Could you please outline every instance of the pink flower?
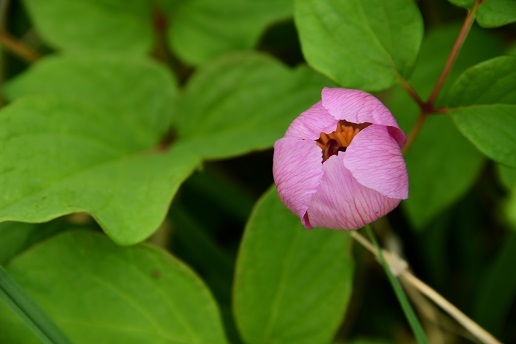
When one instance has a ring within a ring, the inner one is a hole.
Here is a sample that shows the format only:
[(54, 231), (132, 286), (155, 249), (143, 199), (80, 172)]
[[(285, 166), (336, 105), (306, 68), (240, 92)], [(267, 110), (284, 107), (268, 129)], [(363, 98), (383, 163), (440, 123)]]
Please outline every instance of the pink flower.
[(401, 151), (406, 139), (405, 135), (390, 112), (378, 99), (363, 91), (338, 88), (323, 88), (322, 99), (295, 119), (286, 132), (285, 137), (278, 140), (274, 146), (273, 173), (279, 196), (288, 208), (299, 217), (306, 228), (323, 227), (334, 229), (357, 229), (385, 215), (397, 207), (401, 200), (408, 198), (408, 178), (405, 164)]

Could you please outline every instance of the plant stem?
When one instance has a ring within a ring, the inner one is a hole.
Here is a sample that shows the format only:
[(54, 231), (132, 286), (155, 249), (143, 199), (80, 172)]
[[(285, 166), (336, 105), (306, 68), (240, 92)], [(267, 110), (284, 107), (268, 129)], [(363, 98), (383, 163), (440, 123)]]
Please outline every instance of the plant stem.
[(419, 133), (428, 115), (423, 111), (422, 111), (419, 116), (416, 122), (412, 128), (407, 138), (406, 144), (403, 146), (402, 150), (402, 154), (406, 156), (406, 154), (413, 143), (415, 139)]
[(418, 343), (423, 344), (427, 344), (429, 343), (425, 333), (400, 283), (394, 274), (398, 275), (402, 271), (404, 271), (404, 266), (397, 263), (393, 270), (390, 263), (388, 264), (380, 247), (377, 242), (370, 225), (366, 225), (366, 229), (376, 249), (376, 255), (379, 259), (386, 273), (400, 304), (416, 338)]
[(399, 77), (400, 85), (404, 88), (407, 93), (414, 99), (419, 106), (419, 107), (423, 109), (426, 105), (419, 95), (405, 79), (400, 76)]
[[(382, 251), (376, 250), (374, 246), (364, 237), (356, 231), (352, 231), (351, 236), (365, 248), (378, 258), (379, 258), (379, 252), (383, 254), (387, 259), (384, 261), (389, 265), (391, 270), (399, 271), (399, 278), (403, 280), (403, 282), (409, 284), (436, 304), (443, 310), (446, 312), (483, 343), (490, 344), (497, 344), (501, 343), (497, 339), (468, 317), (448, 301), (429, 286), (420, 280), (408, 271), (408, 266), (399, 262), (405, 262), (393, 253), (383, 250)], [(404, 267), (400, 272), (400, 267), (404, 266)]]
[(432, 109), (439, 94), (447, 77), (450, 72), (453, 65), (467, 36), (468, 33), (474, 21), (476, 12), (478, 7), (482, 2), (482, 0), (476, 0), (472, 9), (469, 11), (465, 20), (444, 67), (432, 92), (426, 104)]
[(406, 144), (403, 148), (403, 154), (406, 154), (408, 150), (419, 133), (424, 122), (429, 114), (438, 113), (446, 113), (446, 108), (435, 108), (435, 103), (444, 84), (462, 47), (470, 29), (475, 19), (475, 15), (479, 5), (484, 1), (482, 0), (476, 0), (472, 9), (468, 13), (464, 22), (441, 73), (427, 101), (424, 102), (406, 80), (400, 77), (400, 84), (417, 103), (422, 110), (416, 123), (409, 134)]
[(44, 344), (68, 344), (70, 342), (48, 316), (40, 310), (38, 306), (33, 302), (31, 298), (27, 296), (20, 286), (12, 279), (2, 266), (0, 266), (0, 300), (4, 302), (31, 330)]
[(29, 63), (35, 62), (40, 56), (32, 49), (3, 30), (0, 30), (0, 45), (1, 45), (14, 54)]
[(406, 273), (402, 273), (400, 276), (404, 281), (410, 284), (423, 294), (430, 299), (442, 309), (450, 315), (466, 329), (484, 343), (495, 344), (502, 343), (468, 317), (455, 306), (429, 286), (407, 271)]

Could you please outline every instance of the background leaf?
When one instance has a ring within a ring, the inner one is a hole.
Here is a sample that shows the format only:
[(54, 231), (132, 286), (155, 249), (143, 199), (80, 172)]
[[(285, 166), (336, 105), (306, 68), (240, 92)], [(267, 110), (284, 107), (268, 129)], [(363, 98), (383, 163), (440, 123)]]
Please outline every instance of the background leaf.
[(498, 173), (502, 182), (507, 189), (509, 189), (516, 188), (516, 169), (505, 166), (506, 165), (497, 164), (497, 167)]
[[(484, 159), (477, 149), (462, 136), (448, 117), (438, 115), (427, 118), (422, 130), (405, 158), (409, 174), (410, 186), (409, 199), (403, 202), (403, 207), (415, 229), (422, 229), (437, 215), (457, 201), (470, 189), (480, 173)], [(439, 27), (429, 32), (422, 43), (420, 55), (409, 82), (423, 99), (428, 98), (453, 45), (461, 25), (457, 23)], [(438, 106), (445, 105), (451, 85), (464, 70), (473, 65), (502, 52), (502, 45), (496, 36), (473, 27), (443, 88), (437, 102)], [(414, 100), (398, 85), (385, 96), (386, 104), (393, 113), (402, 129), (408, 134), (417, 119), (419, 109)]]
[(498, 103), (505, 104), (516, 104), (516, 56), (501, 56), (478, 64), (472, 67), (463, 73), (454, 84), (450, 92), (450, 105), (455, 106), (484, 104), (494, 104)]
[(350, 254), (350, 236), (346, 232), (317, 229), (312, 231), (306, 231), (297, 217), (289, 212), (279, 199), (275, 189), (271, 188), (257, 204), (249, 220), (239, 252), (234, 290), (234, 308), (238, 326), (246, 343), (325, 343), (330, 341), (343, 318), (352, 289), (353, 263)]
[(410, 183), (409, 199), (402, 204), (412, 223), (416, 229), (423, 229), (435, 216), (460, 198), (473, 184), (478, 177), (484, 164), (484, 157), (460, 133), (448, 116), (433, 116), (428, 118), (416, 141), (406, 155), (406, 160)]
[(176, 146), (167, 152), (159, 152), (152, 144), (159, 138), (148, 136), (139, 142), (137, 118), (130, 119), (97, 111), (81, 103), (47, 98), (28, 98), (16, 102), (2, 110), (0, 116), (0, 139), (3, 143), (0, 153), (0, 159), (3, 163), (0, 172), (0, 187), (3, 191), (0, 197), (0, 221), (43, 222), (62, 215), (77, 212), (89, 212), (114, 240), (122, 244), (131, 244), (143, 240), (156, 230), (166, 214), (170, 201), (181, 183), (201, 161), (188, 150)]
[[(0, 265), (4, 265), (10, 261), (14, 257), (21, 252), (36, 243), (63, 230), (63, 222), (58, 223), (54, 222), (39, 225), (35, 224), (15, 222), (4, 222), (0, 224), (0, 236), (3, 240), (0, 240)], [(68, 223), (67, 222), (68, 227), (72, 226)]]
[[(485, 0), (478, 8), (476, 16), (477, 22), (482, 26), (488, 28), (500, 27), (501, 26), (516, 22), (516, 3), (512, 0)], [(448, 0), (452, 3), (461, 7), (471, 8), (473, 5), (475, 0)]]
[(171, 120), (177, 113), (176, 100), (177, 86), (172, 74), (163, 66), (147, 58), (108, 54), (64, 54), (51, 56), (42, 60), (33, 66), (27, 71), (7, 84), (4, 91), (7, 97), (12, 100), (27, 95), (50, 95), (68, 99), (79, 100), (108, 114), (117, 118), (122, 123), (133, 125), (138, 124), (133, 140), (140, 140), (156, 142), (156, 138), (165, 133), (169, 128)]
[(479, 150), (496, 161), (515, 167), (516, 163), (516, 115), (516, 56), (505, 56), (492, 59), (479, 64), (465, 71), (456, 82), (450, 92), (451, 105), (457, 107), (450, 110), (456, 124), (463, 134), (475, 144)]
[(399, 75), (408, 78), (416, 59), (423, 34), (423, 22), (415, 2), (410, 0), (392, 0), (387, 2), (379, 0), (295, 0), (295, 21), (300, 37), (303, 53), (308, 63), (317, 70), (333, 79), (342, 86), (371, 91), (377, 91), (388, 88), (397, 82)]
[(195, 65), (204, 64), (229, 52), (241, 50), (250, 50), (257, 42), (261, 34), (267, 26), (276, 21), (288, 18), (292, 15), (292, 0), (224, 0), (220, 1), (204, 0), (183, 1), (177, 8), (177, 12), (172, 14), (171, 23), (168, 32), (170, 44), (180, 59)]
[(477, 148), (487, 156), (496, 161), (516, 168), (516, 129), (516, 105), (494, 104), (496, 105), (483, 105), (464, 107), (459, 107), (450, 109), (450, 113), (458, 127), (465, 136), (474, 143)]
[(151, 11), (150, 2), (146, 0), (76, 0), (72, 1), (62, 0), (49, 0), (45, 1), (33, 0), (22, 0), (26, 7), (39, 33), (48, 43), (56, 48), (71, 51), (104, 51), (134, 53), (145, 53), (151, 49), (152, 41)]
[[(156, 248), (146, 245), (125, 248), (118, 246), (100, 234), (83, 231), (73, 231), (62, 234), (39, 245), (12, 261), (8, 267), (9, 271), (48, 314), (54, 318), (57, 324), (74, 343), (106, 343), (113, 342), (136, 343), (148, 342), (157, 343), (226, 343), (215, 302), (206, 287), (187, 267), (168, 254)], [(14, 327), (2, 326), (0, 337), (3, 343), (25, 343), (25, 336)], [(0, 322), (5, 325), (12, 315), (4, 313), (0, 315)]]
[(178, 119), (178, 133), (180, 141), (191, 147), (192, 151), (207, 159), (225, 158), (271, 147), (276, 140), (282, 137), (291, 121), (302, 112), (319, 100), (322, 88), (331, 82), (308, 68), (302, 67), (291, 70), (269, 57), (250, 53), (228, 56), (200, 70), (190, 81), (186, 88), (182, 101), (182, 111), (185, 115)]

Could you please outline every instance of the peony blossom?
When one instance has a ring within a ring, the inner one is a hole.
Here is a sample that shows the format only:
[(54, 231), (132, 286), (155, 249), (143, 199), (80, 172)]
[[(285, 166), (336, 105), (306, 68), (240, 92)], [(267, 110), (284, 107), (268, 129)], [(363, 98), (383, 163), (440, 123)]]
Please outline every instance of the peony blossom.
[(357, 229), (385, 215), (397, 207), (401, 200), (408, 198), (408, 177), (401, 149), (407, 138), (388, 109), (375, 97), (362, 91), (338, 88), (323, 88), (322, 99), (295, 119), (287, 130), (285, 136), (277, 141), (274, 146), (273, 173), (279, 196), (288, 208), (299, 217), (306, 228), (319, 227), (334, 229)]

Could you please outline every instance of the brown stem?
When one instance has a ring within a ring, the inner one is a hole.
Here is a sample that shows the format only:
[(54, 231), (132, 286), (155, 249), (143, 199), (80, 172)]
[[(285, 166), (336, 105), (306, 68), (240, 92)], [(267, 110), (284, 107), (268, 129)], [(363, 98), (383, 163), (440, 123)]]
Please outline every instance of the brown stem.
[(0, 45), (1, 45), (14, 54), (29, 63), (35, 62), (40, 56), (32, 49), (3, 30), (0, 30)]
[(425, 102), (424, 102), (418, 94), (412, 87), (404, 78), (401, 77), (399, 78), (400, 84), (410, 96), (414, 99), (421, 109), (425, 108), (426, 106)]
[(155, 40), (152, 55), (159, 60), (164, 63), (178, 76), (180, 83), (184, 83), (191, 72), (191, 68), (188, 68), (181, 63), (177, 58), (169, 49), (167, 37), (167, 32), (169, 24), (169, 19), (162, 9), (158, 6), (157, 1), (153, 1), (152, 25), (154, 30), (154, 38)]
[(432, 109), (434, 105), (446, 79), (451, 70), (456, 59), (471, 27), (474, 21), (476, 12), (478, 7), (482, 2), (484, 0), (476, 0), (472, 9), (468, 13), (460, 32), (456, 40), (444, 67), (432, 92), (426, 104)]
[(407, 155), (406, 154), (413, 143), (415, 139), (419, 133), (428, 115), (424, 110), (423, 112), (421, 112), (417, 120), (417, 121), (412, 128), (407, 138), (406, 144), (405, 145), (402, 149), (402, 151), (403, 155)]

